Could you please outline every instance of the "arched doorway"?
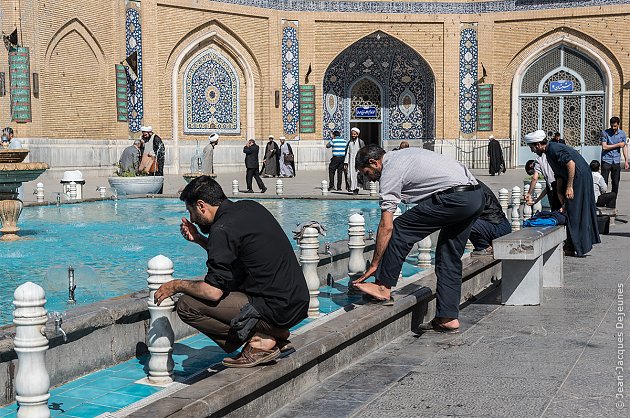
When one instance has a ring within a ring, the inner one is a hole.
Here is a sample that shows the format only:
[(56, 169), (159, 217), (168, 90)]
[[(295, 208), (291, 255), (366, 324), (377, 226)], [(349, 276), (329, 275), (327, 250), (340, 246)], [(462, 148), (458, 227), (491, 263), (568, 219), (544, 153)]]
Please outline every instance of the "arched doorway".
[(521, 79), (518, 99), (519, 119), (519, 164), (523, 164), (533, 156), (523, 140), (526, 134), (538, 129), (545, 130), (549, 139), (558, 131), (568, 144), (575, 147), (587, 161), (599, 159), (601, 151), (600, 142), (601, 130), (605, 128), (607, 86), (602, 71), (594, 61), (577, 51), (563, 45), (546, 52), (529, 66)]
[(402, 140), (411, 141), (412, 145), (421, 146), (423, 141), (433, 140), (435, 130), (435, 78), (429, 65), (416, 51), (397, 39), (379, 31), (359, 40), (340, 53), (327, 68), (323, 82), (323, 139), (329, 139), (333, 130), (339, 130), (347, 139), (350, 134), (350, 128), (357, 125), (361, 130), (361, 138), (368, 143), (372, 143), (394, 147)]

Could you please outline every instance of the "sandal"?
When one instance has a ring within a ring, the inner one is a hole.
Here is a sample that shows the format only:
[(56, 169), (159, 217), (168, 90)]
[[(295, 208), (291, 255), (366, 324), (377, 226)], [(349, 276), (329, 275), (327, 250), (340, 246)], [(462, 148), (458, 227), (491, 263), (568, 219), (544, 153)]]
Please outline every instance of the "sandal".
[(455, 333), (459, 333), (459, 328), (450, 328), (446, 327), (440, 323), (434, 318), (429, 322), (421, 324), (419, 327), (420, 330), (425, 332), (428, 331), (433, 331), (443, 333), (449, 333), (453, 334)]

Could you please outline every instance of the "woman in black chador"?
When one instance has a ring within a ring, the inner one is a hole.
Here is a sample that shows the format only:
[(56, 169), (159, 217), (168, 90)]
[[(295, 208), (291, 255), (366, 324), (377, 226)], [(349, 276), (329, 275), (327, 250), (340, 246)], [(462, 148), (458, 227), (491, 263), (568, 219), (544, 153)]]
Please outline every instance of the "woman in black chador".
[(489, 174), (493, 176), (502, 172), (505, 173), (506, 169), (502, 149), (500, 143), (495, 139), (493, 135), (490, 135), (489, 139), (488, 150), (487, 154), (489, 158)]

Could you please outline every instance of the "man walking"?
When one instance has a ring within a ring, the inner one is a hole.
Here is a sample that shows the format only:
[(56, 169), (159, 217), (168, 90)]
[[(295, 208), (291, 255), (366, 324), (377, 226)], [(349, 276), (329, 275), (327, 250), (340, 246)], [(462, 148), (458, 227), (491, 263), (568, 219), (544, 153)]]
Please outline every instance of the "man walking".
[(329, 165), (329, 185), (328, 190), (330, 191), (334, 189), (334, 185), (335, 171), (337, 174), (337, 185), (336, 190), (340, 191), (341, 189), (342, 178), (344, 167), (345, 152), (347, 143), (345, 139), (341, 137), (340, 132), (336, 130), (332, 134), (332, 139), (326, 144), (326, 148), (332, 148), (332, 156)]
[(252, 186), (252, 177), (256, 180), (257, 185), (261, 189), (261, 193), (265, 193), (267, 189), (264, 184), (259, 175), (259, 146), (256, 144), (254, 139), (249, 139), (243, 149), (243, 153), (245, 153), (246, 179), (247, 188), (246, 193), (254, 193)]
[[(459, 327), (458, 319), (462, 279), (462, 256), (474, 221), (484, 209), (484, 196), (477, 181), (466, 167), (449, 157), (419, 148), (404, 149), (388, 153), (378, 146), (370, 146), (362, 149), (357, 154), (355, 167), (372, 181), (380, 181), (380, 197), (381, 217), (377, 233), (375, 251), (370, 265), (365, 274), (353, 282), (358, 289), (380, 302), (391, 303), (391, 288), (396, 285), (404, 261), (414, 244), (440, 229), (436, 250), (435, 267), (437, 278), (437, 304), (436, 317), (427, 324), (423, 324), (422, 329), (444, 332), (456, 332)], [(400, 202), (417, 204), (393, 221), (393, 215)], [(363, 282), (375, 273), (376, 283)]]
[(539, 156), (546, 155), (547, 160), (555, 175), (558, 195), (563, 206), (562, 209), (567, 217), (567, 241), (565, 245), (565, 255), (582, 257), (592, 249), (593, 244), (599, 243), (600, 239), (598, 231), (596, 210), (591, 169), (582, 156), (572, 147), (554, 142), (547, 142), (545, 131), (539, 130), (526, 135), (525, 139), (531, 150)]
[(173, 280), (162, 285), (155, 293), (155, 302), (158, 306), (165, 299), (177, 293), (183, 293), (177, 304), (177, 312), (183, 322), (202, 332), (218, 344), (228, 354), (245, 344), (240, 354), (223, 360), (223, 366), (245, 368), (267, 363), (277, 358), (288, 345), (289, 329), (307, 317), (309, 295), (305, 280), (288, 238), (272, 214), (258, 203), (246, 200), (235, 202), (228, 200), (217, 182), (210, 177), (205, 175), (192, 180), (179, 195), (190, 215), (190, 220), (183, 218), (179, 229), (184, 238), (199, 245), (207, 250), (207, 273), (203, 281), (183, 280)]
[(618, 195), (618, 193), (621, 169), (620, 160), (622, 149), (625, 162), (624, 169), (628, 169), (629, 165), (628, 160), (628, 154), (626, 145), (627, 139), (625, 132), (619, 128), (620, 119), (615, 116), (610, 119), (610, 128), (602, 131), (601, 142), (602, 149), (601, 158), (601, 174), (608, 185), (609, 175), (611, 176), (612, 188), (610, 190)]
[(355, 167), (355, 161), (358, 151), (365, 146), (364, 142), (359, 138), (360, 130), (356, 127), (351, 128), (351, 138), (346, 147), (344, 163), (344, 169), (347, 170), (349, 181), (349, 191), (356, 195), (359, 191), (358, 177), (358, 173)]

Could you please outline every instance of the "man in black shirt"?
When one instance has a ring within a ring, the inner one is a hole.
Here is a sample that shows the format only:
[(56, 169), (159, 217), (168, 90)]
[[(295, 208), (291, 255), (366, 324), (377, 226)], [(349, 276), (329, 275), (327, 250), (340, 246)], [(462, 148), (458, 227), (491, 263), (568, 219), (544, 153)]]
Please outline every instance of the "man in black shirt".
[(200, 176), (189, 183), (181, 194), (180, 199), (185, 202), (191, 219), (182, 218), (180, 229), (184, 238), (205, 248), (208, 254), (207, 264), (208, 272), (203, 281), (173, 280), (161, 286), (155, 293), (155, 303), (159, 305), (164, 299), (176, 293), (184, 293), (177, 303), (177, 313), (184, 322), (206, 334), (227, 352), (232, 352), (245, 343), (245, 347), (237, 357), (223, 359), (223, 365), (230, 367), (251, 367), (274, 360), (288, 344), (289, 329), (307, 317), (309, 295), (305, 280), (289, 240), (271, 213), (258, 203), (246, 200), (234, 202), (227, 199), (218, 183), (208, 176)]
[(511, 232), (511, 225), (504, 213), (497, 198), (489, 187), (477, 179), (477, 182), (481, 185), (484, 196), (485, 202), (484, 208), (478, 219), (473, 224), (469, 238), (474, 247), (474, 251), (470, 254), (472, 256), (493, 255), (492, 240), (500, 237), (506, 235)]

